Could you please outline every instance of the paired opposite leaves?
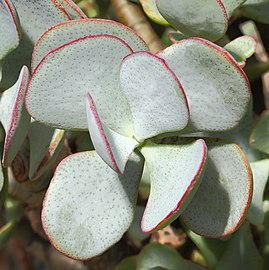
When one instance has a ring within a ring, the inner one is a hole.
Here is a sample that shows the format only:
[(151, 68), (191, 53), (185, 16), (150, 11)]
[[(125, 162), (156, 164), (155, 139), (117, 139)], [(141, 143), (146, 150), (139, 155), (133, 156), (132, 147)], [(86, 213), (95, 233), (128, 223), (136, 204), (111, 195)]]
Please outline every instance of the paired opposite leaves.
[(143, 167), (143, 161), (138, 155), (133, 154), (126, 166), (123, 176), (118, 174), (105, 164), (101, 158), (94, 152), (84, 152), (69, 156), (61, 162), (56, 171), (43, 203), (42, 218), (43, 227), (50, 240), (57, 249), (67, 255), (76, 259), (85, 260), (100, 254), (117, 242), (127, 230), (133, 219), (137, 195), (137, 190)]

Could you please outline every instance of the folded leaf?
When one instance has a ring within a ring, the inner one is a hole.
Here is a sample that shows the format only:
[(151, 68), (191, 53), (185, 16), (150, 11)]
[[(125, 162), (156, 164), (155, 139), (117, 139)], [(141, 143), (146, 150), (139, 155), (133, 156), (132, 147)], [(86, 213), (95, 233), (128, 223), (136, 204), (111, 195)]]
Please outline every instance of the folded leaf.
[(15, 157), (20, 148), (23, 143), (28, 131), (30, 124), (30, 116), (27, 112), (24, 106), (24, 98), (29, 77), (29, 73), (28, 69), (25, 65), (21, 71), (20, 75), (16, 84), (2, 94), (0, 101), (0, 120), (4, 128), (6, 133), (3, 156), (2, 162), (5, 167), (11, 164), (12, 161)]
[(129, 228), (133, 219), (137, 195), (137, 190), (143, 167), (143, 161), (138, 155), (134, 154), (129, 161), (123, 175), (119, 175), (103, 162), (96, 152), (84, 152), (69, 156), (60, 163), (44, 199), (42, 214), (42, 221), (43, 227), (49, 239), (56, 249), (70, 257), (81, 260), (89, 259), (102, 253), (110, 247), (120, 240), (125, 231)]
[[(139, 143), (131, 137), (132, 134), (128, 137), (121, 135), (107, 127), (102, 123), (100, 119), (94, 103), (90, 94), (87, 94), (86, 101), (87, 115), (89, 131), (91, 136), (92, 142), (94, 146), (96, 151), (105, 162), (114, 170), (119, 173), (123, 173), (127, 162), (134, 149)], [(112, 114), (109, 116), (113, 117), (114, 115)]]
[[(119, 70), (122, 59), (133, 51), (126, 43), (117, 37), (108, 35), (100, 35), (96, 36), (90, 36), (78, 39), (57, 48), (46, 55), (39, 64), (32, 75), (28, 88), (26, 96), (26, 105), (32, 117), (41, 122), (54, 127), (62, 129), (87, 129), (87, 119), (85, 111), (85, 95), (90, 92), (94, 100), (103, 123), (115, 131), (125, 135), (129, 123), (131, 123), (131, 115), (127, 101), (121, 92), (119, 80)], [(113, 111), (114, 118), (110, 118)]]
[(122, 90), (126, 97), (131, 110), (134, 128), (134, 136), (140, 141), (157, 135), (163, 133), (181, 130), (185, 128), (189, 119), (189, 113), (188, 106), (185, 94), (179, 80), (168, 66), (164, 60), (157, 56), (146, 52), (138, 52), (130, 55), (125, 58), (122, 63), (120, 73), (120, 79)]
[(189, 228), (196, 233), (208, 237), (217, 238), (226, 236), (234, 232), (240, 225), (243, 221), (250, 204), (252, 195), (252, 173), (246, 158), (240, 148), (236, 145), (223, 142), (218, 140), (214, 141), (207, 141), (208, 151), (208, 162), (204, 177), (202, 182), (192, 201), (182, 215), (184, 221)]
[(28, 136), (30, 145), (30, 159), (29, 174), (29, 178), (32, 180), (36, 179), (41, 176), (44, 171), (50, 167), (57, 157), (63, 145), (65, 137), (65, 132), (62, 130), (54, 129), (43, 125), (37, 122), (33, 122), (30, 127)]
[(141, 152), (144, 156), (146, 161), (146, 165), (149, 171), (151, 184), (150, 194), (143, 217), (141, 227), (144, 232), (149, 233), (162, 228), (169, 224), (183, 212), (192, 199), (200, 184), (205, 166), (207, 152), (205, 142), (202, 140), (198, 140), (192, 144), (182, 145), (158, 145), (148, 142), (142, 147)]
[(0, 47), (0, 60), (1, 60), (17, 47), (19, 45), (20, 37), (20, 29), (19, 20), (15, 9), (11, 2), (8, 0), (1, 0), (0, 3), (0, 26), (1, 24), (0, 33), (1, 38)]
[(225, 33), (227, 29), (228, 25), (228, 15), (222, 2), (218, 0), (180, 0), (182, 1), (174, 0), (156, 0), (157, 6), (161, 14), (171, 25), (185, 34), (189, 36), (196, 36), (205, 38), (214, 41), (222, 37)]
[(84, 13), (79, 7), (79, 6), (75, 4), (72, 0), (58, 0), (65, 10), (68, 13), (72, 20), (79, 19), (87, 19), (87, 17)]
[(178, 42), (159, 53), (159, 56), (165, 59), (168, 64), (180, 80), (187, 97), (190, 110), (190, 122), (186, 131), (217, 131), (228, 130), (236, 126), (247, 111), (251, 96), (249, 83), (246, 75), (230, 55), (222, 48), (208, 41), (197, 38), (190, 38)]
[[(40, 38), (37, 42), (34, 48), (32, 58), (31, 68), (34, 70), (43, 57), (51, 51), (58, 47), (63, 45), (76, 39), (92, 35), (109, 34), (117, 37), (121, 39), (127, 43), (134, 51), (147, 51), (148, 48), (144, 41), (130, 28), (122, 24), (118, 23), (114, 21), (102, 19), (87, 19), (82, 20), (67, 21), (56, 25), (47, 30)], [(79, 51), (83, 52), (82, 50)]]
[(244, 67), (246, 59), (250, 57), (255, 53), (256, 47), (256, 41), (253, 37), (249, 36), (242, 36), (235, 39), (226, 45), (225, 44), (224, 49), (228, 51), (234, 58), (236, 61), (240, 66), (240, 67)]

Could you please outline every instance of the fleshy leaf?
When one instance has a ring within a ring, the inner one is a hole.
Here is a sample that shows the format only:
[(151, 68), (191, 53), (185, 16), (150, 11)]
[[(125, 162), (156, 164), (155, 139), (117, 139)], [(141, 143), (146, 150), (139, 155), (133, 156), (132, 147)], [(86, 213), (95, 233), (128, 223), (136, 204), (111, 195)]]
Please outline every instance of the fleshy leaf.
[(189, 38), (174, 44), (163, 51), (159, 52), (159, 56), (165, 59), (168, 64), (179, 78), (187, 97), (190, 110), (190, 123), (186, 130), (193, 131), (217, 131), (228, 130), (236, 126), (247, 111), (251, 96), (249, 83), (246, 75), (230, 55), (222, 48), (208, 41), (198, 38)]
[[(100, 119), (93, 100), (90, 94), (87, 94), (86, 100), (86, 104), (88, 124), (89, 130), (91, 137), (92, 141), (96, 151), (105, 162), (114, 170), (119, 173), (123, 173), (126, 164), (128, 160), (134, 149), (139, 143), (131, 137), (128, 137), (121, 135), (102, 124), (101, 119)], [(110, 116), (113, 117), (113, 114)]]
[(62, 130), (54, 129), (43, 125), (37, 122), (33, 122), (30, 127), (28, 136), (30, 145), (30, 159), (29, 174), (29, 178), (32, 180), (36, 179), (41, 176), (42, 173), (54, 162), (58, 155), (63, 145), (65, 136), (65, 132)]
[(131, 224), (133, 218), (137, 196), (137, 190), (143, 167), (143, 161), (138, 155), (134, 154), (127, 164), (124, 175), (119, 175), (103, 162), (96, 152), (85, 152), (72, 155), (66, 158), (59, 164), (44, 200), (42, 214), (42, 221), (43, 227), (51, 242), (59, 251), (73, 258), (83, 260), (91, 258), (102, 253), (114, 244), (119, 241), (123, 234)]
[(246, 59), (253, 55), (256, 49), (256, 41), (253, 37), (249, 36), (242, 36), (235, 39), (226, 45), (225, 44), (224, 49), (228, 51), (234, 58), (241, 67), (244, 67)]
[(221, 0), (221, 1), (223, 4), (228, 15), (228, 17), (231, 17), (235, 10), (243, 4), (246, 0)]
[(269, 154), (269, 139), (268, 141), (269, 135), (269, 109), (268, 111), (264, 111), (260, 116), (256, 124), (255, 125), (250, 137), (250, 142), (251, 146), (260, 151)]
[(262, 225), (264, 219), (263, 202), (263, 196), (265, 187), (268, 179), (269, 173), (269, 160), (268, 159), (255, 162), (250, 163), (251, 168), (253, 175), (253, 195), (251, 203), (249, 210), (247, 214), (247, 219), (252, 223), (256, 225)]
[[(76, 39), (91, 35), (108, 34), (115, 36), (123, 40), (135, 51), (147, 51), (148, 48), (144, 41), (130, 28), (122, 24), (113, 21), (101, 19), (88, 19), (86, 20), (77, 20), (64, 22), (56, 25), (52, 27), (42, 35), (36, 44), (33, 51), (31, 67), (33, 71), (34, 70), (43, 57), (51, 51), (58, 47), (63, 45)], [(83, 52), (82, 50), (79, 51)]]
[(2, 162), (5, 167), (10, 165), (20, 148), (27, 134), (30, 124), (30, 116), (27, 112), (24, 106), (24, 98), (29, 77), (29, 73), (28, 69), (25, 65), (21, 71), (20, 75), (15, 85), (14, 85), (3, 93), (0, 100), (0, 119), (6, 133), (6, 136), (4, 146), (3, 158)]
[(8, 178), (4, 172), (5, 172), (1, 165), (0, 166), (0, 208), (1, 208), (3, 203), (4, 203), (8, 193)]
[(189, 38), (182, 33), (180, 32), (171, 32), (169, 33), (168, 34), (168, 38), (169, 38), (171, 42), (175, 43), (184, 39)]
[(116, 266), (114, 270), (135, 270), (137, 269), (136, 266), (137, 257), (135, 256), (131, 256), (126, 258), (125, 258)]
[(214, 41), (222, 37), (225, 33), (227, 29), (228, 25), (228, 16), (224, 6), (222, 2), (218, 0), (180, 0), (182, 1), (174, 0), (156, 0), (157, 6), (161, 14), (171, 25), (185, 34), (189, 36), (197, 36), (205, 38)]
[(153, 243), (148, 245), (143, 248), (138, 257), (138, 268), (136, 269), (143, 270), (156, 269), (177, 270), (181, 269), (187, 270), (185, 269), (192, 270), (201, 270), (206, 269), (190, 261), (183, 259), (178, 252), (174, 249), (168, 246), (157, 243)]
[(140, 2), (142, 6), (144, 11), (150, 19), (159, 24), (165, 25), (169, 25), (169, 24), (163, 17), (160, 13), (158, 9), (156, 4), (156, 0), (140, 0)]
[[(100, 35), (96, 36), (90, 36), (78, 39), (59, 47), (48, 54), (43, 59), (35, 70), (29, 83), (26, 98), (26, 106), (32, 117), (39, 121), (51, 126), (62, 129), (87, 129), (87, 117), (85, 111), (85, 95), (90, 92), (96, 105), (100, 117), (105, 125), (117, 132), (123, 135), (128, 135), (128, 129), (131, 122), (131, 113), (127, 101), (121, 92), (119, 78), (119, 71), (121, 62), (124, 57), (132, 52), (131, 48), (123, 41), (116, 37), (108, 35)], [(113, 111), (114, 118), (110, 118)]]
[[(0, 61), (19, 45), (20, 37), (19, 22), (15, 8), (9, 0), (1, 0), (0, 3), (0, 26), (1, 24), (0, 33), (1, 38), (0, 47)], [(1, 82), (1, 77), (0, 80)]]
[(232, 237), (226, 250), (223, 256), (219, 262), (215, 269), (217, 270), (238, 269), (251, 270), (256, 269), (254, 270), (259, 270), (263, 269), (262, 264), (262, 259), (259, 253), (253, 240), (249, 224), (245, 223), (241, 227)]
[(21, 29), (21, 39), (20, 44), (14, 52), (4, 59), (3, 64), (3, 77), (0, 86), (0, 88), (9, 88), (14, 84), (18, 77), (23, 64), (30, 68), (31, 55), (33, 47), (36, 42), (41, 34), (50, 27), (65, 20), (69, 20), (70, 16), (66, 12), (57, 0), (41, 0), (43, 1), (31, 0), (24, 1), (18, 0), (12, 0), (13, 3), (18, 13), (20, 19)]
[(148, 142), (142, 147), (141, 152), (144, 156), (146, 161), (146, 165), (149, 171), (151, 180), (151, 185), (150, 194), (143, 217), (141, 225), (142, 231), (149, 233), (162, 228), (169, 224), (181, 214), (185, 209), (194, 195), (201, 182), (206, 160), (207, 150), (205, 142), (201, 139), (191, 144), (183, 145), (158, 145)]
[(266, 24), (269, 24), (269, 15), (268, 17), (269, 9), (269, 2), (267, 1), (260, 1), (256, 4), (248, 4), (249, 1), (247, 1), (243, 6), (241, 9), (242, 13), (244, 16), (256, 21), (259, 22)]
[(87, 17), (84, 13), (79, 7), (79, 6), (75, 4), (72, 0), (58, 0), (69, 15), (70, 16), (72, 20), (81, 19), (87, 19)]
[(145, 52), (138, 52), (128, 56), (123, 60), (120, 72), (120, 80), (123, 91), (128, 101), (132, 114), (134, 129), (134, 136), (140, 141), (157, 135), (163, 133), (181, 130), (185, 128), (189, 119), (189, 113), (188, 106), (185, 94), (179, 81), (173, 72), (168, 66), (164, 60), (152, 54)]
[(246, 0), (244, 4), (244, 6), (249, 5), (258, 5), (262, 4), (267, 3), (269, 2), (269, 0)]
[(196, 233), (208, 237), (217, 238), (226, 236), (234, 232), (240, 225), (243, 221), (251, 201), (252, 193), (252, 173), (246, 158), (240, 148), (236, 145), (217, 140), (207, 141), (208, 151), (208, 162), (206, 171), (201, 184), (192, 201), (182, 215), (184, 221), (189, 228)]

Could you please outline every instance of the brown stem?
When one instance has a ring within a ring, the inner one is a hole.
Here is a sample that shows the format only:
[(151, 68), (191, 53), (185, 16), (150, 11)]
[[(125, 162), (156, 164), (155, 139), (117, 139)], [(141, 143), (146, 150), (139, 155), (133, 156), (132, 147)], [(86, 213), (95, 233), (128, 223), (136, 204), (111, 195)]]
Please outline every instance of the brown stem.
[(151, 52), (154, 53), (163, 49), (164, 47), (160, 39), (156, 33), (155, 33), (141, 9), (137, 4), (132, 3), (127, 0), (111, 0), (111, 3), (114, 9), (116, 15), (122, 23), (135, 30), (144, 40), (148, 46)]

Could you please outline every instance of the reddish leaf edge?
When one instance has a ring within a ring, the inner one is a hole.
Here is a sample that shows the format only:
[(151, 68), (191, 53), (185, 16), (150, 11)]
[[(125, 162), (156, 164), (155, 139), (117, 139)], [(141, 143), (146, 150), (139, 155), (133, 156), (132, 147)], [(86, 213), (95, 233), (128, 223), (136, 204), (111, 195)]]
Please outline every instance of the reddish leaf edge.
[[(132, 29), (127, 26), (122, 24), (118, 22), (107, 19), (93, 18), (95, 19), (86, 18), (88, 19), (82, 19), (65, 21), (57, 24), (47, 29), (40, 37), (36, 43), (33, 49), (31, 62), (34, 62), (35, 53), (36, 49), (46, 36), (52, 31), (70, 24), (72, 25), (75, 24), (80, 24), (96, 23), (96, 22), (109, 25), (115, 25), (124, 29), (131, 33), (138, 38), (141, 42), (145, 44), (145, 47), (148, 47), (144, 40)], [(93, 35), (94, 36), (104, 35), (108, 35), (110, 34), (105, 34), (99, 33), (101, 34)], [(117, 37), (113, 35), (112, 35), (110, 36)], [(43, 60), (42, 58), (41, 62)]]
[(75, 43), (77, 43), (81, 42), (85, 40), (92, 39), (96, 39), (105, 37), (109, 37), (109, 38), (118, 40), (120, 42), (127, 47), (130, 51), (130, 52), (134, 52), (133, 51), (129, 45), (126, 42), (119, 38), (115, 36), (107, 34), (99, 34), (101, 35), (89, 36), (88, 36), (81, 38), (76, 39), (62, 45), (54, 49), (45, 55), (34, 70), (30, 79), (27, 87), (24, 101), (26, 109), (31, 116), (35, 119), (32, 115), (31, 111), (28, 105), (28, 101), (29, 89), (31, 85), (31, 83), (36, 74), (40, 71), (39, 70), (47, 59), (49, 58), (55, 53)]
[(62, 5), (58, 0), (50, 0), (59, 11), (61, 11), (61, 13), (67, 18), (65, 19), (72, 20), (72, 19), (71, 17)]
[[(136, 55), (147, 55), (158, 60), (161, 65), (166, 69), (167, 69), (169, 73), (170, 73), (177, 84), (183, 96), (185, 104), (187, 108), (188, 114), (188, 120), (186, 125), (183, 129), (187, 126), (189, 121), (190, 121), (190, 111), (186, 94), (182, 85), (179, 78), (178, 77), (170, 67), (165, 60), (157, 55), (153, 54), (149, 52), (132, 52), (132, 53), (124, 57), (122, 61), (121, 65), (128, 59)], [(162, 132), (162, 134), (168, 132), (179, 131), (177, 130), (170, 130)], [(157, 136), (156, 134), (155, 136)]]
[[(100, 132), (101, 136), (102, 139), (108, 154), (113, 165), (112, 169), (114, 170), (118, 173), (124, 173), (122, 172), (121, 172), (118, 166), (112, 150), (105, 134), (100, 118), (97, 111), (93, 100), (90, 94), (88, 93), (86, 96), (86, 100), (93, 115), (97, 126)], [(100, 157), (102, 158), (101, 155)], [(104, 162), (106, 163), (105, 160)]]
[(145, 214), (147, 210), (147, 204), (142, 218), (141, 225), (141, 231), (147, 234), (153, 233), (153, 232), (162, 228), (163, 228), (164, 224), (177, 213), (179, 209), (184, 202), (188, 195), (192, 190), (196, 182), (200, 177), (203, 173), (205, 168), (207, 157), (207, 147), (205, 142), (203, 139), (199, 139), (195, 142), (200, 141), (203, 145), (203, 154), (204, 152), (203, 158), (201, 162), (198, 170), (196, 174), (192, 180), (189, 186), (184, 194), (179, 200), (179, 201), (177, 205), (162, 221), (153, 228), (150, 230), (145, 230), (143, 227)]
[(18, 36), (18, 42), (21, 38), (21, 34), (20, 31), (19, 27), (20, 28), (17, 17), (17, 13), (13, 6), (10, 2), (9, 0), (4, 0), (4, 1), (6, 4), (12, 17), (14, 24), (15, 24)]
[[(229, 230), (229, 231), (224, 234), (216, 236), (209, 235), (203, 234), (199, 234), (201, 233), (194, 231), (196, 230), (191, 230), (195, 233), (201, 236), (208, 238), (216, 239), (217, 238), (221, 239), (226, 237), (230, 235), (236, 231), (242, 224), (246, 218), (246, 215), (250, 206), (253, 194), (253, 177), (252, 173), (251, 168), (247, 159), (247, 158), (239, 146), (235, 144), (232, 144), (236, 149), (242, 158), (246, 167), (248, 174), (249, 186), (249, 190), (247, 202), (244, 210), (241, 217), (235, 226)], [(182, 216), (181, 219), (186, 226), (189, 227), (188, 224), (188, 223), (184, 218), (184, 216)]]
[(67, 0), (61, 0), (64, 2), (79, 16), (80, 16), (81, 19), (86, 19), (88, 18), (77, 6), (73, 1)]
[(29, 75), (29, 71), (27, 67), (23, 65), (22, 70), (23, 73), (22, 78), (17, 95), (15, 101), (14, 107), (13, 108), (11, 122), (7, 132), (4, 144), (3, 154), (2, 163), (4, 167), (8, 167), (7, 161), (10, 144), (14, 133), (12, 130), (16, 130), (20, 116), (20, 107), (24, 105), (24, 93), (25, 93), (24, 89), (25, 89), (28, 82)]

